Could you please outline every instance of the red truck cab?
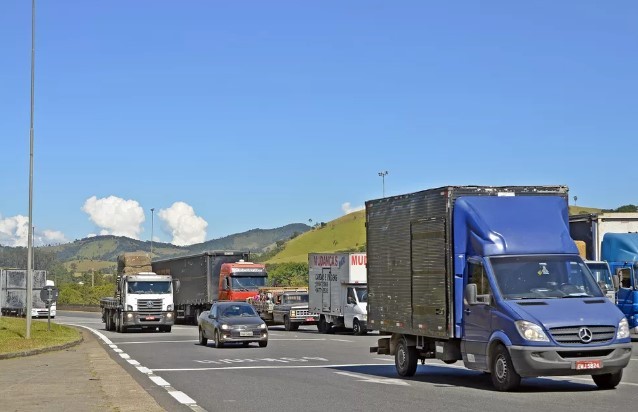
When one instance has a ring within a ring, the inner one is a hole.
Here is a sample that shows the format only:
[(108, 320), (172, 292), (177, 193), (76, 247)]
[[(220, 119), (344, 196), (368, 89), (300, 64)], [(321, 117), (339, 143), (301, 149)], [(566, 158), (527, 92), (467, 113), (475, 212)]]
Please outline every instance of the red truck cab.
[(219, 300), (243, 301), (254, 296), (259, 293), (259, 287), (266, 286), (267, 274), (265, 265), (240, 260), (239, 262), (222, 264), (220, 272), (219, 283)]

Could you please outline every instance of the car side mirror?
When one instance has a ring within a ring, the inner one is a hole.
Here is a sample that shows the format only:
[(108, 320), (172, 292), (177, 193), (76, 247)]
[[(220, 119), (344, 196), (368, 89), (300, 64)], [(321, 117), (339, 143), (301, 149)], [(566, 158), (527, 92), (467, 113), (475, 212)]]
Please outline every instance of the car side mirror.
[(209, 313), (208, 318), (213, 319), (215, 319), (215, 316), (211, 313)]
[(477, 297), (477, 285), (472, 283), (468, 283), (465, 288), (464, 292), (464, 296), (466, 301), (468, 305), (474, 305), (478, 304)]

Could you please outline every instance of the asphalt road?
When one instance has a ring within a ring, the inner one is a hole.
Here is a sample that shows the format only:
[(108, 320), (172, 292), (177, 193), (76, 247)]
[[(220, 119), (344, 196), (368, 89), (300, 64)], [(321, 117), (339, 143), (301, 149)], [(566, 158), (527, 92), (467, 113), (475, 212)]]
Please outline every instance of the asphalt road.
[[(268, 348), (259, 348), (256, 343), (248, 347), (229, 345), (221, 349), (199, 346), (196, 326), (176, 325), (171, 333), (134, 332), (123, 334), (105, 331), (98, 313), (59, 312), (56, 321), (86, 326), (96, 330), (112, 342), (112, 354), (135, 378), (152, 380), (160, 387), (170, 387), (182, 394), (178, 400), (192, 409), (210, 411), (325, 411), (335, 410), (358, 411), (419, 410), (488, 411), (588, 411), (632, 408), (638, 401), (638, 346), (635, 342), (633, 359), (625, 370), (623, 380), (616, 390), (600, 391), (588, 376), (524, 379), (520, 390), (512, 393), (500, 393), (493, 390), (488, 375), (464, 369), (461, 363), (446, 365), (437, 361), (429, 361), (418, 367), (417, 375), (409, 379), (399, 379), (395, 373), (393, 357), (370, 354), (369, 347), (375, 345), (378, 335), (356, 336), (351, 334), (319, 335), (314, 327), (302, 327), (298, 332), (285, 332), (282, 327), (271, 327)], [(151, 393), (162, 406), (171, 411), (171, 404), (166, 404), (166, 397)]]

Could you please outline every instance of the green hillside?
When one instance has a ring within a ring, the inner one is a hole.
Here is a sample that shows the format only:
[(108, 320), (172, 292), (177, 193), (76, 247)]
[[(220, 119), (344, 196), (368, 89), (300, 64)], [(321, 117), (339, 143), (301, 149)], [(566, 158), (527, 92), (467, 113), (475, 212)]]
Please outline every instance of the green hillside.
[(348, 214), (305, 233), (287, 242), (284, 249), (265, 263), (280, 263), (291, 262), (300, 263), (307, 262), (309, 252), (314, 252), (331, 253), (345, 251), (354, 251), (359, 250), (365, 246), (365, 211), (360, 211)]
[(569, 207), (569, 215), (590, 214), (600, 213), (604, 210), (602, 209), (588, 207), (584, 207), (572, 205), (570, 206)]

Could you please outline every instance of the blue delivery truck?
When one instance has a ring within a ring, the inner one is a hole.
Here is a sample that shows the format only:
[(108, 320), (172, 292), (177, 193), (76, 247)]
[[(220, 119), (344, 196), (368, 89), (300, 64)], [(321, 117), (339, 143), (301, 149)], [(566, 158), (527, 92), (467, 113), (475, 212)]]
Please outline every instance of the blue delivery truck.
[(591, 375), (598, 388), (611, 389), (618, 385), (631, 356), (631, 344), (627, 320), (616, 306), (606, 298), (579, 255), (576, 245), (569, 235), (568, 216), (568, 187), (564, 186), (449, 186), (366, 202), (367, 267), (368, 273), (368, 321), (371, 329), (379, 330), (382, 336), (370, 352), (395, 356), (395, 367), (400, 376), (411, 376), (416, 373), (419, 360), (438, 359), (446, 363), (462, 361), (467, 368), (489, 373), (495, 388), (501, 391), (515, 390), (524, 377), (567, 375)]
[(617, 304), (620, 309), (628, 320), (630, 331), (632, 333), (638, 333), (638, 233), (606, 233), (602, 239), (601, 253), (602, 259), (606, 261), (609, 265), (611, 272), (617, 280), (619, 287), (617, 291)]

